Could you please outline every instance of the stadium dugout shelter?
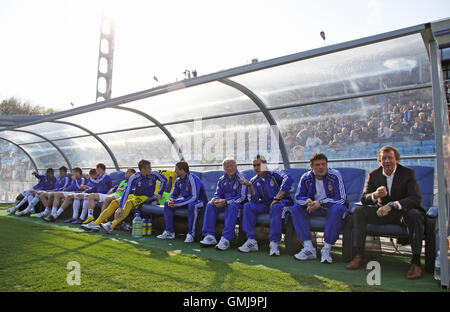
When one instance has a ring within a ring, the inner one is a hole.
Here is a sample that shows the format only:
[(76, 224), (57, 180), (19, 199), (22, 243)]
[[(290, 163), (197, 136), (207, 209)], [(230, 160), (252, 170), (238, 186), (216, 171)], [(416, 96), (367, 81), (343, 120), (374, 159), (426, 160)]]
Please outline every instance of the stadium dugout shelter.
[[(440, 59), (439, 41), (449, 37), (448, 20), (444, 20), (448, 27), (435, 32), (434, 23), (427, 23), (254, 63), (188, 79), (41, 117), (4, 124), (0, 129), (1, 176), (0, 201), (12, 202), (19, 193), (36, 183), (30, 172), (61, 167), (89, 169), (101, 162), (107, 166), (107, 172), (124, 171), (129, 167), (136, 167), (141, 158), (152, 160), (153, 169), (173, 169), (176, 162), (185, 158), (193, 171), (222, 170), (222, 159), (228, 156), (236, 158), (240, 171), (251, 169), (252, 159), (258, 152), (265, 155), (270, 168), (309, 168), (309, 158), (316, 150), (326, 153), (331, 168), (345, 167), (360, 168), (369, 171), (378, 167), (377, 152), (382, 145), (394, 145), (400, 152), (402, 165), (434, 167), (434, 204), (437, 208), (439, 247), (441, 251), (448, 251), (449, 204), (450, 200), (450, 144), (448, 115)], [(339, 144), (330, 144), (326, 129), (345, 134), (341, 128), (348, 127), (358, 129), (368, 127), (370, 136), (353, 136), (351, 141)], [(401, 107), (407, 105), (411, 111), (423, 112), (429, 123), (428, 132), (414, 133), (410, 130), (415, 120), (407, 120)], [(440, 252), (441, 284), (445, 289), (449, 284), (448, 252)], [(403, 131), (383, 135), (378, 130), (381, 121), (388, 125), (397, 123), (395, 114), (399, 116)], [(313, 144), (304, 144), (302, 135), (320, 138)]]

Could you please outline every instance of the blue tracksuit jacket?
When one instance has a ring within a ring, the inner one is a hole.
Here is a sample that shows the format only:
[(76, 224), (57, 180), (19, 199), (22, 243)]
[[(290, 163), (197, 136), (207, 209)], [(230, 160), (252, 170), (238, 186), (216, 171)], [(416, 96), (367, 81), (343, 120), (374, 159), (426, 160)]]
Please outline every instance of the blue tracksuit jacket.
[(204, 186), (201, 180), (194, 174), (188, 172), (186, 176), (182, 179), (178, 177), (175, 182), (173, 191), (169, 197), (174, 200), (175, 207), (183, 206), (195, 201), (200, 200), (206, 205), (208, 200), (207, 199)]
[(247, 186), (240, 184), (239, 180), (244, 177), (240, 174), (238, 170), (235, 175), (231, 178), (226, 174), (219, 178), (217, 185), (216, 191), (213, 198), (220, 199), (226, 199), (228, 204), (242, 204), (247, 198)]
[(109, 174), (105, 173), (104, 174), (100, 176), (95, 179), (90, 179), (91, 183), (93, 184), (93, 188), (89, 190), (86, 191), (86, 193), (100, 193), (105, 194), (111, 189), (112, 185), (112, 180)]
[(79, 192), (81, 191), (80, 188), (81, 185), (86, 185), (86, 179), (83, 177), (78, 178), (80, 179), (76, 179), (72, 180), (71, 184), (67, 187), (65, 191), (68, 192)]
[(119, 204), (119, 208), (123, 208), (130, 194), (133, 194), (137, 196), (147, 196), (148, 198), (145, 202), (150, 202), (155, 200), (154, 192), (155, 194), (156, 181), (159, 180), (161, 184), (158, 193), (161, 197), (162, 196), (167, 183), (167, 178), (163, 175), (156, 171), (152, 171), (149, 175), (142, 175), (139, 171), (131, 176), (128, 181), (127, 186), (122, 196)]
[(48, 175), (42, 175), (38, 174), (34, 176), (40, 181), (33, 187), (33, 189), (46, 190), (50, 190), (54, 189), (56, 182), (56, 177), (54, 177), (50, 179), (46, 176)]
[[(342, 205), (347, 206), (345, 188), (343, 180), (341, 175), (338, 171), (334, 169), (328, 168), (327, 172), (323, 179), (324, 187), (327, 198), (323, 200), (323, 204), (324, 208), (327, 208), (334, 204), (338, 204)], [(316, 181), (313, 170), (310, 170), (303, 175), (300, 180), (297, 191), (295, 195), (295, 202), (301, 205), (305, 205), (305, 201), (309, 198), (313, 200), (316, 193)]]
[(284, 191), (283, 202), (289, 201), (292, 205), (293, 202), (289, 193), (293, 180), (291, 176), (279, 170), (275, 170), (271, 171), (267, 171), (264, 180), (257, 175), (253, 177), (250, 181), (253, 184), (255, 192), (255, 195), (248, 194), (249, 202), (266, 204), (270, 205), (274, 197), (276, 196), (280, 189)]
[(64, 191), (70, 184), (70, 178), (67, 176), (63, 176), (65, 177), (59, 177), (55, 185), (55, 191)]

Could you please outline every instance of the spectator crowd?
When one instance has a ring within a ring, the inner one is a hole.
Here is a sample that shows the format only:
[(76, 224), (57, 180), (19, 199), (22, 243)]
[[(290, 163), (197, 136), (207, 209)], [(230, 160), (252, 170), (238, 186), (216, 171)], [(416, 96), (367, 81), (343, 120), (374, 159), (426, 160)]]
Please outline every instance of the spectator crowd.
[[(434, 139), (434, 129), (433, 122), (434, 114), (431, 100), (420, 98), (407, 98), (406, 94), (398, 95), (392, 94), (385, 97), (382, 102), (375, 103), (354, 101), (350, 103), (330, 103), (310, 108), (307, 106), (286, 112), (280, 117), (286, 120), (281, 130), (286, 148), (292, 152), (294, 159), (303, 159), (302, 150), (322, 146), (327, 146), (335, 150), (345, 149), (347, 145), (363, 142), (370, 143), (385, 142), (390, 141), (394, 142), (415, 140), (420, 141)], [(421, 93), (414, 93), (415, 96)]]

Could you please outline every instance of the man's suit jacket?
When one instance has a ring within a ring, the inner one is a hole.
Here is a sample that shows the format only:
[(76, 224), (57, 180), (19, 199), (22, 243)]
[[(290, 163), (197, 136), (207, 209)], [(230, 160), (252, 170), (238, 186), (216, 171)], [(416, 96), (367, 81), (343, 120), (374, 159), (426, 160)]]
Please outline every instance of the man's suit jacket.
[[(383, 198), (379, 198), (376, 203), (377, 206), (381, 206), (385, 205), (391, 201), (399, 201), (402, 207), (402, 211), (407, 211), (414, 208), (425, 212), (424, 208), (421, 205), (421, 192), (417, 183), (414, 170), (403, 166), (398, 163), (394, 176), (391, 190), (391, 194)], [(371, 195), (379, 186), (385, 186), (388, 191), (386, 178), (383, 174), (383, 168), (380, 166), (379, 168), (372, 171), (369, 174), (367, 182), (361, 201), (365, 205), (372, 205), (376, 204), (372, 200)]]

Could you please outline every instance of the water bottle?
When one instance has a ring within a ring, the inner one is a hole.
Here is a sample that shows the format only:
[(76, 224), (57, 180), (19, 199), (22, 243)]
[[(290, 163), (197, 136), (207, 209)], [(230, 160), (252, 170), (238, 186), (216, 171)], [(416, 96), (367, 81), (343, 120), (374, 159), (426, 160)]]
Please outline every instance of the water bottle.
[(143, 237), (147, 236), (148, 223), (148, 219), (146, 218), (143, 219), (142, 235)]
[(148, 220), (147, 230), (147, 234), (149, 237), (152, 233), (152, 218), (150, 215), (150, 218)]
[(140, 213), (136, 211), (135, 216), (132, 222), (132, 237), (135, 238), (141, 238), (142, 236), (142, 229), (143, 225), (142, 224), (143, 222), (140, 216)]
[(440, 250), (438, 250), (437, 255), (435, 261), (434, 278), (436, 280), (440, 280)]

